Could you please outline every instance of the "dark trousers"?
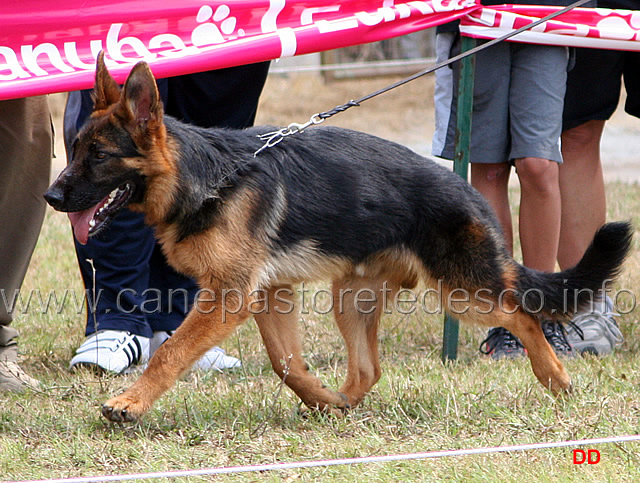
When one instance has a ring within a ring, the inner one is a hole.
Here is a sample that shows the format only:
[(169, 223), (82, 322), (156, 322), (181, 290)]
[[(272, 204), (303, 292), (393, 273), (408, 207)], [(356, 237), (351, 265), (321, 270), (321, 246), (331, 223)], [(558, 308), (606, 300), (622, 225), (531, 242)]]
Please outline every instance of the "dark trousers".
[[(187, 314), (198, 289), (194, 281), (174, 271), (169, 265), (154, 237), (153, 229), (144, 224), (144, 215), (124, 209), (112, 221), (109, 227), (83, 245), (76, 243), (76, 252), (81, 273), (88, 295), (87, 335), (99, 330), (122, 330), (150, 338), (153, 332), (175, 330)], [(158, 80), (158, 86), (167, 114), (189, 123), (205, 127), (244, 128), (253, 125), (260, 96), (268, 73), (269, 63), (261, 63)], [(73, 140), (94, 106), (89, 91), (71, 93), (65, 110), (64, 125), (65, 144), (70, 157)]]

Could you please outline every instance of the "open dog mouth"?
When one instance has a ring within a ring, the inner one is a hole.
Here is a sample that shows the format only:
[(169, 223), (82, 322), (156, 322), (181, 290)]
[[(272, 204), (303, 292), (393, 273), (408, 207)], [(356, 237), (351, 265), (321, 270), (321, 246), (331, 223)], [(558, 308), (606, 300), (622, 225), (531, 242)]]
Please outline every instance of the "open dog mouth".
[(74, 234), (79, 243), (86, 244), (89, 237), (99, 233), (108, 223), (127, 203), (133, 194), (134, 188), (131, 184), (127, 183), (115, 189), (106, 197), (93, 207), (77, 212), (73, 212), (67, 213), (73, 227)]

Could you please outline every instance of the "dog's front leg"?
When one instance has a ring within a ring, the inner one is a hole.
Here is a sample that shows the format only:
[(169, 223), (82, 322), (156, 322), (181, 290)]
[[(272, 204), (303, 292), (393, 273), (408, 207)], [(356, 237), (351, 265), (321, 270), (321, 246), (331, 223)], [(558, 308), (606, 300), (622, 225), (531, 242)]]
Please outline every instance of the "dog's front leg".
[(517, 311), (502, 325), (513, 334), (520, 339), (526, 350), (531, 363), (534, 374), (542, 385), (551, 390), (555, 396), (571, 391), (571, 379), (545, 337), (539, 321), (521, 311)]
[(302, 344), (299, 332), (299, 319), (293, 289), (289, 286), (269, 288), (268, 296), (262, 309), (254, 313), (255, 318), (274, 370), (287, 386), (291, 388), (309, 408), (337, 415), (341, 414), (348, 405), (348, 399), (346, 395), (335, 392), (325, 387), (319, 379), (310, 373), (308, 367), (303, 358)]
[(130, 422), (138, 419), (146, 413), (160, 396), (174, 385), (178, 378), (212, 347), (219, 344), (239, 325), (248, 318), (247, 304), (249, 299), (238, 294), (238, 299), (233, 306), (233, 311), (222, 311), (227, 307), (231, 307), (228, 299), (223, 303), (197, 301), (190, 313), (172, 337), (163, 344), (152, 357), (147, 368), (133, 386), (120, 395), (105, 402), (102, 407), (102, 415), (113, 422)]

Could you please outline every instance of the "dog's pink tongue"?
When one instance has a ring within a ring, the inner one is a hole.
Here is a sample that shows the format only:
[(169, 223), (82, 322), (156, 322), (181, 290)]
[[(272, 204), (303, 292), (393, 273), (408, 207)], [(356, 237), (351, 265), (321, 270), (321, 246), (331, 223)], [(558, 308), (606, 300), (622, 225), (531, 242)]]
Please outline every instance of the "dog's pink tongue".
[(67, 213), (72, 225), (74, 234), (77, 241), (83, 245), (87, 243), (89, 235), (90, 223), (99, 205), (95, 206), (79, 212), (75, 212)]

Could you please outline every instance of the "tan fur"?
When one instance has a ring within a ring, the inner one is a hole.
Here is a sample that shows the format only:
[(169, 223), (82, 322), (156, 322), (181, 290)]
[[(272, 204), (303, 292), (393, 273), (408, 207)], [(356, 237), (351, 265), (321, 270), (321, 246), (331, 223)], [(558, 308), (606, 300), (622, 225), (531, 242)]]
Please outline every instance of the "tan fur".
[(244, 283), (247, 289), (257, 286), (257, 267), (262, 264), (266, 256), (266, 247), (259, 240), (252, 236), (249, 225), (250, 213), (255, 202), (253, 194), (247, 191), (242, 191), (234, 196), (223, 208), (219, 222), (204, 232), (180, 241), (174, 225), (158, 224), (156, 230), (156, 234), (162, 246), (169, 263), (178, 270), (195, 278), (202, 287), (213, 288), (217, 285)]

